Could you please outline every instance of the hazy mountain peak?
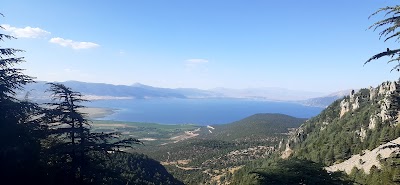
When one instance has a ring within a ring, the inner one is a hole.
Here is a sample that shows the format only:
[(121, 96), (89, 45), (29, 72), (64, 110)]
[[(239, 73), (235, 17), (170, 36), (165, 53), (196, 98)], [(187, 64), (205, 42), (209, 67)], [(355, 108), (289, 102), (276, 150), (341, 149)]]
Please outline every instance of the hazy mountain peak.
[[(294, 90), (290, 90), (285, 88), (267, 87), (257, 88), (235, 89), (223, 88), (223, 87), (206, 90), (202, 90), (194, 88), (165, 88), (155, 87), (140, 83), (135, 83), (131, 85), (117, 85), (102, 83), (83, 82), (71, 80), (72, 81), (58, 82), (56, 83), (62, 83), (76, 91), (80, 92), (85, 95), (120, 97), (145, 98), (220, 98), (236, 98), (253, 99), (273, 101), (291, 101), (302, 100), (315, 97), (320, 97), (322, 93)], [(47, 88), (44, 81), (39, 81), (35, 84), (28, 84), (26, 90), (36, 89), (38, 93), (37, 96), (43, 96), (39, 93), (43, 91)], [(343, 96), (336, 96), (327, 102), (330, 102)], [(314, 104), (304, 103), (304, 104), (314, 106)], [(33, 98), (36, 95), (32, 94)], [(315, 104), (319, 106), (321, 104)]]
[(140, 83), (139, 84), (138, 82), (131, 85), (133, 87), (153, 87), (151, 86)]

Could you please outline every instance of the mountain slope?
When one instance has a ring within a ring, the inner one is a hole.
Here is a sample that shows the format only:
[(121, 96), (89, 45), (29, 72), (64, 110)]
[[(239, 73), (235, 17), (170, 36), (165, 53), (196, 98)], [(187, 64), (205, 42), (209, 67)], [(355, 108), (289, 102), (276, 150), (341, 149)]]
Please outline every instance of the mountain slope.
[(106, 167), (107, 170), (118, 175), (117, 178), (109, 179), (109, 184), (148, 184), (179, 185), (184, 183), (177, 180), (170, 174), (167, 171), (159, 162), (152, 159), (142, 154), (132, 153), (115, 153), (109, 156), (108, 157), (112, 160), (107, 160)]
[(398, 148), (389, 148), (388, 146), (392, 145), (393, 144), (400, 144), (400, 137), (387, 143), (383, 144), (376, 148), (371, 151), (370, 150), (366, 150), (361, 154), (354, 155), (349, 159), (343, 162), (336, 164), (333, 165), (326, 168), (329, 171), (344, 171), (350, 175), (351, 171), (354, 167), (358, 169), (363, 170), (366, 174), (370, 174), (370, 169), (374, 166), (381, 168), (380, 159), (385, 159), (389, 158), (391, 154), (399, 150)]
[[(296, 132), (292, 134), (287, 142), (283, 153), (283, 157), (291, 156), (306, 159), (325, 164), (327, 166), (341, 163), (353, 157), (358, 154), (363, 155), (383, 144), (400, 137), (400, 125), (397, 121), (398, 113), (390, 108), (397, 105), (393, 101), (393, 95), (400, 93), (400, 85), (396, 82), (385, 82), (376, 88), (362, 89), (357, 92), (352, 91), (350, 95), (336, 101), (329, 106), (317, 116), (306, 121)], [(360, 164), (364, 162), (360, 160), (357, 164), (351, 164), (347, 169), (354, 167), (362, 169)], [(384, 166), (384, 170), (392, 172), (397, 170), (396, 168)], [(392, 155), (381, 155), (381, 157), (392, 157)], [(371, 168), (365, 168), (367, 174)], [(375, 166), (374, 168), (381, 168), (381, 166)]]
[[(215, 93), (207, 91), (196, 89), (178, 89), (160, 88), (148, 86), (140, 84), (135, 84), (131, 86), (121, 85), (116, 85), (100, 83), (91, 83), (75, 81), (68, 81), (64, 82), (59, 82), (89, 97), (97, 96), (97, 98), (136, 98), (140, 99), (147, 98), (192, 98), (213, 97), (217, 96)], [(47, 82), (40, 81), (33, 84), (28, 84), (25, 88), (24, 92), (19, 92), (20, 96), (24, 96), (26, 92), (29, 92), (33, 98), (40, 99), (44, 99), (48, 98), (48, 94), (45, 93), (48, 87)]]
[(325, 108), (331, 104), (335, 101), (344, 97), (350, 93), (352, 91), (350, 90), (343, 90), (345, 91), (341, 91), (330, 94), (326, 96), (319, 97), (298, 101), (297, 102), (303, 105), (316, 107), (320, 107)]
[(287, 133), (293, 128), (297, 128), (307, 119), (297, 118), (282, 114), (263, 113), (265, 114), (256, 114), (235, 122), (229, 124), (219, 125), (214, 125), (205, 130), (203, 137), (210, 138), (225, 140), (239, 140), (247, 138), (251, 138), (275, 135), (282, 135), (283, 133)]
[(213, 182), (219, 184), (228, 183), (233, 173), (252, 160), (266, 158), (275, 151), (282, 139), (287, 138), (290, 131), (300, 125), (305, 120), (303, 119), (280, 114), (257, 114), (235, 122), (223, 125), (215, 125), (203, 127), (192, 132), (195, 137), (177, 142), (153, 147), (142, 147), (138, 150), (153, 158), (162, 162), (169, 172), (186, 184), (194, 184), (209, 183)]

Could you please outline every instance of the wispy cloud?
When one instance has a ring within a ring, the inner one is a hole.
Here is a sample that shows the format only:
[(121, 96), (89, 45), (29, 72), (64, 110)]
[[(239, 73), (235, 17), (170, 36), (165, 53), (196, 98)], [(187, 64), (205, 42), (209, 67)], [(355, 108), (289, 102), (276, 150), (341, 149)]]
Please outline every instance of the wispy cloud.
[(65, 67), (64, 72), (71, 73), (79, 72), (81, 71), (74, 69), (66, 68)]
[(74, 41), (69, 39), (59, 38), (61, 37), (57, 37), (55, 38), (51, 38), (49, 42), (52, 43), (60, 45), (64, 47), (69, 47), (75, 49), (87, 49), (99, 47), (101, 45), (91, 42), (84, 42)]
[[(38, 27), (32, 27), (28, 26), (23, 28), (14, 27), (8, 24), (2, 24), (0, 25), (4, 30), (5, 31), (9, 33), (9, 34), (18, 38), (37, 38), (44, 37), (51, 34), (51, 32), (42, 29)], [(80, 49), (88, 49), (98, 47), (101, 45), (91, 42), (84, 42), (74, 41), (69, 39), (65, 39), (60, 37), (54, 37), (49, 40), (50, 43), (52, 43), (60, 45), (64, 47), (68, 47), (79, 50)]]
[(8, 24), (1, 24), (0, 26), (4, 28), (5, 31), (11, 33), (11, 35), (12, 35), (18, 38), (36, 38), (43, 37), (47, 35), (51, 34), (51, 33), (47, 31), (37, 27), (36, 28), (28, 26), (23, 28), (19, 28), (11, 26)]
[(209, 61), (205, 59), (189, 59), (185, 61), (185, 65), (188, 67), (196, 67), (196, 66), (208, 63)]
[(127, 53), (123, 50), (121, 50), (117, 53), (121, 56), (122, 56), (126, 54)]

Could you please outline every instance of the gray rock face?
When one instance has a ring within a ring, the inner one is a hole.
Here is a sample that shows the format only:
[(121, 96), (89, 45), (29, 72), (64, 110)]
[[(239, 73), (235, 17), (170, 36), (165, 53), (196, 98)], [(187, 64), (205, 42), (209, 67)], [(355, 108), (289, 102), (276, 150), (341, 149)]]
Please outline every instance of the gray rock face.
[(362, 98), (362, 96), (360, 99), (360, 95), (353, 90), (350, 93), (348, 100), (347, 98), (345, 98), (343, 99), (340, 104), (340, 113), (339, 117), (341, 117), (346, 113), (350, 111), (354, 111), (354, 110), (359, 108), (360, 106), (360, 102)]
[[(359, 108), (362, 101), (368, 100), (372, 102), (380, 97), (384, 97), (378, 103), (380, 107), (380, 111), (378, 112), (377, 113), (377, 117), (381, 118), (383, 122), (392, 118), (388, 114), (388, 110), (390, 107), (391, 103), (389, 99), (390, 96), (399, 88), (399, 84), (396, 82), (383, 82), (381, 85), (376, 88), (371, 87), (367, 90), (369, 90), (369, 95), (362, 95), (360, 91), (357, 92), (351, 91), (349, 98), (344, 98), (340, 104), (341, 111), (340, 112), (339, 117), (341, 117), (346, 113), (352, 111), (353, 111)], [(371, 128), (375, 128), (374, 124), (371, 123)]]
[(305, 131), (303, 127), (302, 126), (304, 125), (302, 125), (293, 133), (289, 136), (288, 140), (285, 145), (285, 149), (282, 153), (281, 157), (285, 159), (286, 158), (287, 158), (292, 154), (293, 150), (292, 151), (293, 146), (297, 144), (298, 143), (302, 142), (307, 137)]
[(345, 99), (343, 99), (340, 104), (340, 111), (341, 109), (340, 113), (340, 117), (341, 117), (346, 113), (350, 111), (350, 103)]
[(352, 110), (358, 109), (360, 106), (360, 97), (356, 97), (353, 101), (353, 103), (351, 107), (352, 107)]
[[(349, 96), (343, 98), (340, 102), (339, 107), (333, 108), (332, 109), (340, 110), (338, 113), (337, 117), (330, 117), (322, 120), (313, 127), (309, 127), (314, 130), (307, 129), (304, 124), (297, 129), (289, 138), (286, 144), (286, 148), (285, 153), (286, 157), (290, 152), (293, 152), (294, 147), (298, 143), (303, 142), (311, 132), (318, 131), (324, 131), (330, 123), (330, 121), (337, 118), (341, 118), (347, 114), (357, 114), (356, 110), (366, 106), (370, 106), (369, 110), (374, 110), (374, 112), (369, 112), (369, 124), (365, 125), (361, 125), (357, 130), (353, 130), (363, 142), (367, 136), (368, 130), (376, 129), (377, 122), (387, 123), (388, 120), (392, 126), (396, 126), (399, 123), (392, 120), (395, 119), (388, 113), (393, 103), (390, 99), (391, 95), (400, 89), (400, 84), (397, 82), (384, 82), (376, 88), (370, 87), (367, 89), (362, 89), (356, 92), (353, 89), (349, 94)], [(399, 117), (397, 121), (400, 121), (400, 117)], [(281, 146), (284, 147), (285, 143)]]
[(350, 93), (349, 98), (350, 98), (350, 102), (353, 103), (355, 98), (355, 92), (353, 89)]
[(384, 100), (383, 98), (380, 102), (380, 110), (381, 110), (379, 114), (378, 112), (378, 115), (381, 119), (383, 123), (385, 121), (391, 118), (389, 116), (388, 114), (388, 110), (390, 107), (391, 102), (389, 101), (388, 96), (391, 94), (386, 94)]
[(375, 129), (376, 125), (377, 117), (376, 115), (370, 117), (370, 122), (368, 126), (368, 129)]
[(397, 82), (393, 81), (394, 82), (391, 82), (387, 81), (389, 82), (385, 82), (381, 84), (378, 88), (379, 88), (378, 95), (383, 95), (387, 93), (388, 92), (394, 92), (396, 89), (398, 85)]
[(377, 95), (377, 91), (375, 87), (374, 89), (371, 85), (369, 89), (370, 93), (370, 101), (372, 101)]

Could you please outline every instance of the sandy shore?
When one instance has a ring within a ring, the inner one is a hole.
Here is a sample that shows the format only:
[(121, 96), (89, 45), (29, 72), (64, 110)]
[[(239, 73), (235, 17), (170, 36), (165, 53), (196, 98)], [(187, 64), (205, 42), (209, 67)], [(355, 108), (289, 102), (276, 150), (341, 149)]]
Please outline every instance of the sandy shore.
[(115, 109), (102, 108), (90, 107), (87, 107), (80, 109), (81, 112), (87, 114), (90, 119), (96, 119), (105, 117), (114, 113), (115, 113)]

